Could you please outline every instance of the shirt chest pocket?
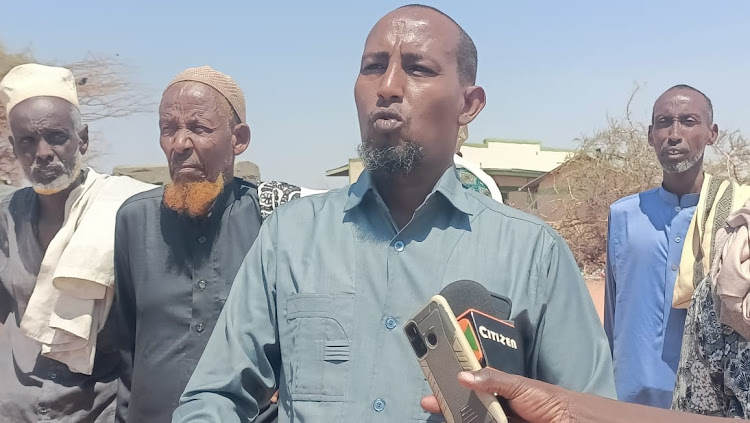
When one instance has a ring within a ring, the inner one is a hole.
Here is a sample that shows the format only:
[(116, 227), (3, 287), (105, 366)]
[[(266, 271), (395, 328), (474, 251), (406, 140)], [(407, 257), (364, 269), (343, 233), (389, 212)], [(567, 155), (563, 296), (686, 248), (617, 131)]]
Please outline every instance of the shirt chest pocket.
[(293, 294), (287, 301), (287, 325), (291, 348), (287, 369), (286, 382), (291, 398), (300, 401), (346, 401), (350, 375), (350, 344), (354, 315), (354, 294), (331, 295), (319, 294)]

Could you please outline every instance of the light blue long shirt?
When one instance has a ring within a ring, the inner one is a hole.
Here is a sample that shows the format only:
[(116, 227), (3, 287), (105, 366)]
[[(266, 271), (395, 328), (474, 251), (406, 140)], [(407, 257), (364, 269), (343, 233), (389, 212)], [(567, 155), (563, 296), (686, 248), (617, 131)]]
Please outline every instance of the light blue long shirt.
[(698, 194), (688, 194), (680, 198), (661, 187), (620, 199), (610, 207), (608, 234), (604, 323), (612, 352), (618, 400), (665, 408), (670, 408), (680, 353), (686, 310), (672, 308), (673, 291), (685, 237), (699, 198)]
[(398, 229), (367, 171), (354, 185), (324, 194), (301, 198), (277, 209), (265, 223), (238, 273), (216, 327), (175, 412), (173, 422), (234, 423), (251, 421), (278, 385), (279, 391), (279, 422), (410, 422), (445, 421), (441, 416), (432, 416), (421, 410), (420, 399), (431, 392), (401, 326), (448, 283), (469, 278), (512, 300), (512, 316), (517, 322), (525, 347), (527, 372), (530, 376), (571, 389), (611, 397), (615, 395), (610, 355), (605, 335), (569, 247), (552, 229), (539, 220), (463, 187), (451, 166), (405, 227)]

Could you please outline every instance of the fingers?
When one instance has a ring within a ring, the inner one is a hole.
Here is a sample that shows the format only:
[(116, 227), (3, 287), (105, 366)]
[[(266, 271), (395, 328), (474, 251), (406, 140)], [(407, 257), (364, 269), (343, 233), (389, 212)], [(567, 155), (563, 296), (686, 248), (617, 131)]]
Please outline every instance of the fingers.
[(278, 401), (279, 393), (278, 389), (273, 395), (270, 400), (271, 403), (276, 404)]
[(423, 409), (429, 413), (440, 414), (441, 412), (436, 396), (429, 396), (423, 397), (420, 403)]

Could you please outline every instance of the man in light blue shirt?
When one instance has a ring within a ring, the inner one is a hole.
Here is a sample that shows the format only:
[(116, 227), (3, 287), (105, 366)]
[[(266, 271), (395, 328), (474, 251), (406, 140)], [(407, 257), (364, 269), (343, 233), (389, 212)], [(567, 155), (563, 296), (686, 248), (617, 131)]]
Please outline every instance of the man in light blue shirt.
[(276, 210), (264, 224), (237, 277), (215, 329), (174, 414), (173, 422), (230, 423), (253, 421), (259, 409), (279, 387), (279, 422), (419, 422), (444, 420), (421, 409), (420, 399), (431, 392), (401, 326), (445, 285), (460, 279), (474, 280), (513, 301), (512, 317), (517, 321), (525, 348), (526, 375), (569, 388), (606, 396), (615, 395), (611, 363), (605, 335), (574, 259), (565, 242), (543, 222), (461, 185), (452, 161), (459, 127), (472, 121), (485, 106), (485, 92), (476, 83), (476, 50), (472, 41), (453, 20), (429, 6), (408, 6), (391, 12), (378, 22), (368, 36), (354, 92), (363, 143), (359, 148), (366, 170), (353, 186), (299, 199)]
[(663, 170), (663, 178), (661, 187), (620, 199), (610, 207), (608, 235), (604, 322), (613, 357), (618, 398), (624, 401), (665, 408), (670, 408), (679, 358), (686, 310), (672, 308), (673, 291), (685, 238), (698, 202), (704, 178), (703, 161), (705, 147), (714, 143), (718, 135), (718, 127), (714, 122), (711, 101), (701, 92), (689, 86), (679, 85), (664, 92), (654, 104), (652, 122), (649, 128), (649, 143), (654, 149)]

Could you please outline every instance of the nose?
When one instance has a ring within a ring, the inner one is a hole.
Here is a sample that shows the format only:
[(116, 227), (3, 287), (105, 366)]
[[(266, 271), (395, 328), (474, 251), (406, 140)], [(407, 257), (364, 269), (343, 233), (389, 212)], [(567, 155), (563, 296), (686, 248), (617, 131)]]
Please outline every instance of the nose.
[(191, 133), (186, 129), (182, 128), (176, 131), (172, 144), (173, 153), (174, 152), (180, 155), (189, 154), (193, 148), (193, 142)]
[(388, 67), (380, 80), (380, 84), (378, 88), (377, 94), (380, 101), (384, 101), (388, 104), (401, 102), (404, 94), (405, 74), (396, 60), (390, 62)]
[(672, 145), (679, 144), (682, 140), (682, 128), (681, 124), (679, 120), (675, 119), (669, 129), (668, 142)]
[(53, 161), (54, 157), (54, 152), (51, 147), (46, 140), (42, 139), (37, 143), (36, 158), (37, 163), (49, 163)]

